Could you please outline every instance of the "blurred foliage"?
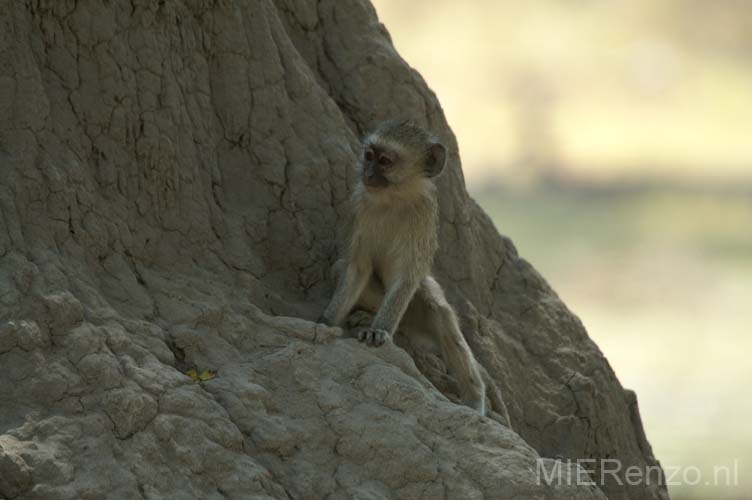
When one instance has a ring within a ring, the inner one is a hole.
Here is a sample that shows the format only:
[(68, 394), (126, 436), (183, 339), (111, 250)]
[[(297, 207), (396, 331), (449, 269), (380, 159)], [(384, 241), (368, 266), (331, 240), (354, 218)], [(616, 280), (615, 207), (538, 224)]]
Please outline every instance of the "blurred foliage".
[(399, 52), (424, 75), (439, 96), (460, 143), (465, 169), (472, 180), (482, 173), (514, 172), (517, 178), (555, 169), (571, 173), (609, 178), (682, 175), (704, 178), (752, 178), (752, 142), (749, 138), (752, 123), (752, 2), (745, 0), (541, 0), (534, 2), (477, 0), (468, 2), (375, 0), (378, 13), (389, 28)]
[(673, 499), (748, 500), (752, 491), (752, 400), (748, 397), (752, 371), (747, 355), (752, 349), (752, 306), (752, 191), (734, 188), (706, 189), (647, 183), (601, 185), (550, 182), (530, 189), (506, 189), (499, 185), (488, 185), (473, 195), (488, 212), (501, 232), (510, 236), (524, 256), (551, 282), (559, 295), (580, 317), (625, 386), (637, 390), (644, 424), (656, 455), (665, 466), (699, 467), (705, 478), (712, 478), (713, 466), (729, 466), (739, 460), (739, 485), (678, 485), (670, 487)]

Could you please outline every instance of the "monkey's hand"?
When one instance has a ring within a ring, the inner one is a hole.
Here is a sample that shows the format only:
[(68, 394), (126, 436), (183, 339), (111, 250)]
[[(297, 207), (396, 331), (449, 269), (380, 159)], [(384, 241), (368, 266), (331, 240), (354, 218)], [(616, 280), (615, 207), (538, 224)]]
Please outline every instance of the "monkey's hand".
[(368, 345), (373, 347), (377, 347), (382, 345), (389, 340), (391, 336), (386, 330), (371, 327), (367, 327), (359, 330), (358, 337), (359, 341), (364, 342)]
[(334, 316), (335, 314), (334, 310), (330, 305), (319, 317), (317, 320), (318, 324), (319, 322), (328, 326), (339, 326), (335, 324)]

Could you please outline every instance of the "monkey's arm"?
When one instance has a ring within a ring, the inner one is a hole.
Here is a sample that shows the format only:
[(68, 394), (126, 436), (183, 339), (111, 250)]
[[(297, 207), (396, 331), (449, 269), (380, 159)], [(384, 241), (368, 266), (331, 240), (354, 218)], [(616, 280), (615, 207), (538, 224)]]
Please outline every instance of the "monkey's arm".
[(341, 324), (355, 305), (368, 282), (371, 276), (372, 270), (368, 264), (364, 263), (357, 264), (352, 261), (347, 263), (344, 276), (340, 279), (334, 294), (328, 306), (322, 316), (321, 321), (332, 326), (337, 326)]

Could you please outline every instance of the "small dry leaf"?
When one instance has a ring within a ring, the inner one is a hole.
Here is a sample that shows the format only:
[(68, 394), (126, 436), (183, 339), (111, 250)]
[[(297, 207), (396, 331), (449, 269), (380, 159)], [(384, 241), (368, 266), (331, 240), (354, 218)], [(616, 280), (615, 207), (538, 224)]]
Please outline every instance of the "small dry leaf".
[(194, 383), (200, 382), (204, 382), (216, 378), (217, 374), (216, 370), (205, 370), (200, 373), (198, 373), (197, 369), (193, 368), (184, 373), (191, 378)]

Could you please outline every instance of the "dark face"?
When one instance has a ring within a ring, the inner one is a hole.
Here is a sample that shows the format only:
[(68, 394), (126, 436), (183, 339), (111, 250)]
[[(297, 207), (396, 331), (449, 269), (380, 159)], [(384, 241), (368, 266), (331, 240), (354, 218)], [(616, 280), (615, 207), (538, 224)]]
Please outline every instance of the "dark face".
[(380, 189), (388, 186), (390, 182), (388, 179), (388, 173), (394, 166), (398, 159), (397, 155), (393, 151), (389, 151), (378, 145), (366, 145), (363, 154), (362, 163), (363, 161), (362, 176), (363, 183), (369, 188)]

